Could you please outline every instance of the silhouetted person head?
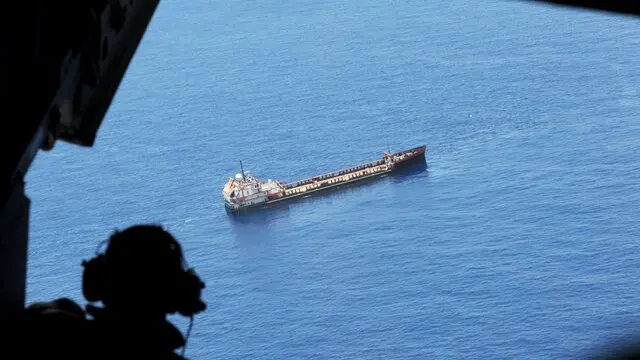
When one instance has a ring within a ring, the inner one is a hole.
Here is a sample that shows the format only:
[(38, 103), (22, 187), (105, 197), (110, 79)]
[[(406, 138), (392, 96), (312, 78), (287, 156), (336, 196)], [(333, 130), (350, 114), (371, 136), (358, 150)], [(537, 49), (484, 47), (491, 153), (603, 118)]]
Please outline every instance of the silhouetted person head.
[(91, 302), (101, 301), (112, 315), (135, 316), (140, 318), (165, 316), (177, 312), (185, 316), (190, 316), (204, 310), (206, 306), (199, 297), (204, 284), (191, 268), (186, 270), (181, 246), (174, 237), (160, 226), (152, 225), (136, 225), (121, 231), (116, 231), (108, 240), (106, 251), (90, 260), (83, 262), (84, 269), (83, 278), (83, 293), (86, 299)]

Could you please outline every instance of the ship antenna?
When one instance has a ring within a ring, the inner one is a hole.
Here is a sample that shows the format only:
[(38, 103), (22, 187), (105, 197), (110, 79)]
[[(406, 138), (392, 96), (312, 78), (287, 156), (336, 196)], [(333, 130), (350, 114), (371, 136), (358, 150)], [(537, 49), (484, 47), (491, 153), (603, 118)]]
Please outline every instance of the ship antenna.
[(244, 180), (246, 180), (245, 173), (243, 167), (241, 159), (240, 161), (241, 171), (243, 179)]

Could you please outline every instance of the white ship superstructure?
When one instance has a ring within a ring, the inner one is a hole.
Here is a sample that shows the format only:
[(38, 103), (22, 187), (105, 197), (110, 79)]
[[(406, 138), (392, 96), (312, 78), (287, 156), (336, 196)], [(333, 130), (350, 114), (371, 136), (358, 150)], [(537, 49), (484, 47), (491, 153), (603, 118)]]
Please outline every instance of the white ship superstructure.
[(248, 206), (254, 206), (278, 198), (283, 194), (284, 188), (282, 183), (270, 179), (265, 181), (260, 180), (243, 172), (235, 175), (235, 178), (229, 178), (223, 189), (223, 195), (226, 206), (233, 210)]

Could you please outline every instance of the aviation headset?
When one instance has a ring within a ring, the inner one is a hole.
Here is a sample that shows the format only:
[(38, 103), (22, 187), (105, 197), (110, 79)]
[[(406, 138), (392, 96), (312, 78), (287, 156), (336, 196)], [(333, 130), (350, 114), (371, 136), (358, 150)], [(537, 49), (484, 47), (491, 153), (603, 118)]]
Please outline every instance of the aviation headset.
[[(111, 294), (113, 290), (109, 280), (110, 276), (114, 273), (120, 259), (133, 256), (156, 257), (153, 261), (161, 264), (162, 269), (161, 273), (169, 278), (153, 279), (154, 284), (162, 284), (163, 289), (159, 289), (161, 299), (151, 299), (155, 302), (159, 302), (164, 310), (168, 313), (173, 313), (177, 312), (186, 317), (190, 317), (206, 309), (206, 304), (200, 299), (201, 291), (205, 286), (204, 282), (200, 279), (193, 268), (186, 268), (181, 248), (175, 238), (160, 226), (150, 225), (136, 225), (121, 232), (116, 230), (107, 241), (108, 245), (104, 253), (98, 252), (95, 257), (81, 262), (84, 269), (82, 277), (82, 289), (84, 297), (90, 302), (105, 301)], [(129, 254), (124, 254), (128, 247), (141, 247), (136, 251), (144, 254), (136, 254), (134, 250)], [(128, 274), (124, 269), (124, 274), (120, 273), (119, 277), (131, 275), (135, 280), (135, 274)], [(156, 269), (145, 269), (154, 272)]]

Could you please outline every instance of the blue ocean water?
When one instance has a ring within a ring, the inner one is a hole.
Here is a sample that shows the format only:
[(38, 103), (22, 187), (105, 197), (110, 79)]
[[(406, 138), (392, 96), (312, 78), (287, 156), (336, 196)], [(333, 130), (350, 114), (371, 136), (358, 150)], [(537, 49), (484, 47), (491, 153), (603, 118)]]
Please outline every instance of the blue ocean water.
[[(511, 1), (301, 1), (286, 4), (272, 0), (212, 2), (162, 1), (107, 115), (93, 149), (58, 143), (52, 152), (40, 154), (26, 181), (32, 205), (28, 302), (67, 295), (82, 303), (80, 260), (92, 256), (98, 243), (116, 229), (141, 222), (162, 222), (183, 242), (188, 260), (207, 282), (208, 312), (196, 318), (186, 355), (194, 359), (462, 359), (542, 359), (575, 358), (640, 328), (639, 246), (640, 170), (639, 34), (636, 19)], [(239, 218), (227, 216), (220, 196), (224, 181), (238, 171), (240, 159), (254, 176), (290, 181), (380, 157), (388, 148), (397, 151), (426, 143), (428, 169), (383, 178), (376, 182)], [(174, 318), (183, 330), (187, 322)]]

